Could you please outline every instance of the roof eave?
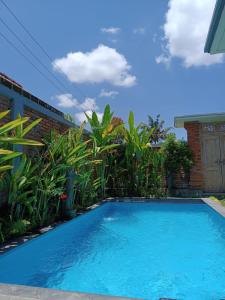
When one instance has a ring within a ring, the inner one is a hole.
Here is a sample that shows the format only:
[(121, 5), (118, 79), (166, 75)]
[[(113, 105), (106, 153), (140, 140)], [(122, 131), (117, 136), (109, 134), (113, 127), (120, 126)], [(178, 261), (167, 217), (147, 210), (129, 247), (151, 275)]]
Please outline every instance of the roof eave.
[(214, 113), (210, 114), (206, 114), (194, 115), (178, 116), (174, 118), (174, 127), (177, 128), (184, 128), (184, 124), (186, 123), (195, 122), (203, 123), (218, 122), (224, 122), (225, 120), (225, 113)]
[(208, 53), (213, 54), (213, 52), (211, 50), (212, 46), (218, 26), (220, 22), (220, 20), (225, 4), (225, 0), (217, 0), (217, 2), (214, 9), (213, 15), (209, 29), (208, 33), (204, 50), (205, 53)]

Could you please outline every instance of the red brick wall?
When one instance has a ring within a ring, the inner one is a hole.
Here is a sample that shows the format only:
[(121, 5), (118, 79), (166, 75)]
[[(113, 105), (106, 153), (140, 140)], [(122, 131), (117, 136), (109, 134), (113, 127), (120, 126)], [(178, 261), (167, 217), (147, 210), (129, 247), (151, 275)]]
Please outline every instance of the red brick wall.
[(196, 122), (191, 122), (189, 123), (185, 123), (184, 126), (187, 131), (187, 138), (189, 146), (193, 153), (194, 165), (191, 171), (190, 178), (190, 186), (192, 189), (203, 190), (204, 188), (204, 182), (203, 171), (201, 153), (201, 144), (200, 133), (201, 135), (200, 128), (200, 123)]
[[(69, 127), (64, 124), (57, 121), (51, 118), (50, 118), (43, 114), (31, 109), (27, 107), (25, 107), (24, 112), (24, 116), (30, 117), (29, 121), (24, 125), (26, 126), (29, 124), (33, 121), (39, 118), (42, 118), (42, 120), (37, 126), (32, 129), (26, 137), (32, 139), (36, 140), (40, 140), (48, 135), (52, 129), (54, 129), (59, 133), (63, 133), (68, 130)], [(2, 96), (0, 96), (0, 112), (6, 111), (11, 109), (11, 104), (9, 99)], [(38, 155), (39, 147), (34, 147), (24, 146), (24, 151), (30, 155), (28, 156), (37, 155)], [(0, 191), (0, 204), (2, 204), (7, 199), (7, 195), (5, 191)], [(11, 117), (10, 112), (6, 117), (1, 120), (0, 121), (0, 126), (5, 123), (10, 121)]]
[(182, 170), (176, 174), (175, 177), (174, 181), (174, 185), (176, 189), (188, 189), (189, 187), (189, 178), (186, 178), (185, 174), (183, 170)]
[(68, 126), (48, 117), (45, 115), (30, 108), (26, 107), (25, 106), (24, 115), (30, 118), (28, 122), (26, 123), (27, 125), (33, 121), (39, 118), (43, 119), (42, 120), (39, 124), (30, 131), (27, 137), (33, 139), (37, 140), (41, 140), (41, 138), (48, 136), (48, 135), (52, 129), (61, 134), (66, 132), (69, 128)]
[[(0, 112), (1, 112), (5, 111), (10, 110), (10, 100), (9, 100), (6, 98), (2, 96), (0, 96)], [(1, 120), (0, 121), (0, 125), (8, 121), (10, 121), (10, 112), (6, 117)]]
[[(35, 127), (31, 130), (27, 137), (32, 139), (39, 140), (44, 137), (48, 135), (52, 129), (54, 129), (59, 133), (63, 133), (68, 130), (68, 126), (53, 119), (48, 117), (45, 115), (41, 113), (27, 107), (25, 107), (24, 112), (24, 116), (26, 116), (30, 118), (28, 122), (24, 125), (27, 125), (38, 118), (42, 118), (42, 121)], [(0, 112), (6, 111), (11, 109), (10, 104), (10, 100), (4, 97), (0, 96)], [(0, 121), (0, 125), (8, 121), (10, 121), (10, 114)]]

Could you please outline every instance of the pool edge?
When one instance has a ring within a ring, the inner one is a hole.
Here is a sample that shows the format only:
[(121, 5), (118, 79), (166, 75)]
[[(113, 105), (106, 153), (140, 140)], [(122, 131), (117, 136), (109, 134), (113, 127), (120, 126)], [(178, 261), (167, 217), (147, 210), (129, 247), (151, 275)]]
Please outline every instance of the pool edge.
[(223, 206), (219, 203), (209, 198), (201, 198), (203, 202), (209, 206), (223, 217), (225, 218), (225, 207)]
[(82, 300), (80, 299), (92, 300), (142, 300), (139, 298), (132, 298), (124, 297), (108, 296), (96, 294), (87, 293), (73, 292), (59, 290), (46, 288), (33, 287), (21, 285), (5, 284), (0, 284), (0, 300), (6, 300), (4, 299), (13, 300), (26, 300), (24, 299), (31, 300)]

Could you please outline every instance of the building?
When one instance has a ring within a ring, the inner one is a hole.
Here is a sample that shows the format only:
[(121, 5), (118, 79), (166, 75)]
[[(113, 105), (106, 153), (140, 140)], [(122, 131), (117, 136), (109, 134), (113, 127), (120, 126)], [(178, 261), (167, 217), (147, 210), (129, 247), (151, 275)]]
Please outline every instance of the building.
[[(187, 139), (194, 156), (194, 166), (191, 171), (190, 182), (190, 188), (194, 191), (201, 193), (204, 192), (206, 193), (225, 192), (225, 113), (212, 113), (212, 114), (181, 116), (175, 117), (175, 128), (185, 128), (187, 131)], [(217, 0), (209, 29), (204, 51), (207, 53), (213, 54), (224, 53), (225, 51), (225, 0)]]
[(10, 114), (1, 122), (9, 121), (15, 119), (19, 114), (22, 116), (26, 116), (30, 118), (29, 123), (38, 118), (42, 118), (42, 121), (35, 127), (32, 130), (27, 137), (32, 139), (39, 140), (44, 137), (52, 130), (50, 129), (55, 129), (59, 133), (63, 133), (71, 127), (76, 125), (65, 119), (63, 113), (27, 91), (18, 83), (4, 74), (0, 72), (0, 112), (10, 110)]
[(225, 51), (225, 29), (224, 31), (225, 25), (225, 0), (217, 0), (215, 7), (208, 34), (206, 42), (204, 51), (211, 54), (224, 53)]
[(205, 192), (206, 193), (225, 192), (225, 113), (183, 116), (175, 117), (175, 128), (185, 128), (187, 131), (187, 137), (188, 143), (193, 153), (194, 159), (194, 166), (191, 171), (190, 182), (190, 189), (199, 193)]

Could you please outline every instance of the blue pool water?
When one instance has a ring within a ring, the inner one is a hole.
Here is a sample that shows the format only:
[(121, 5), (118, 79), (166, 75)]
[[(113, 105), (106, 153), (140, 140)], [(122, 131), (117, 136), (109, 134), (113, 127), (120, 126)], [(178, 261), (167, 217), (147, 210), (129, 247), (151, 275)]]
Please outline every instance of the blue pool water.
[(204, 299), (225, 299), (225, 219), (204, 204), (133, 203), (124, 203), (108, 203), (72, 221), (60, 226), (56, 229), (17, 248), (0, 257), (0, 282), (52, 288), (65, 290), (87, 292), (119, 296), (137, 297), (151, 300), (167, 297), (179, 299)]

